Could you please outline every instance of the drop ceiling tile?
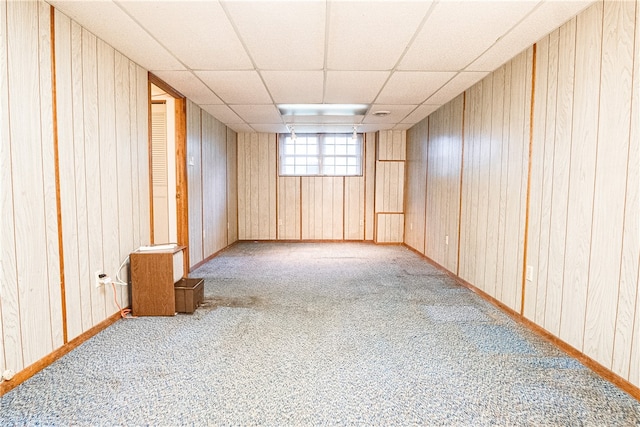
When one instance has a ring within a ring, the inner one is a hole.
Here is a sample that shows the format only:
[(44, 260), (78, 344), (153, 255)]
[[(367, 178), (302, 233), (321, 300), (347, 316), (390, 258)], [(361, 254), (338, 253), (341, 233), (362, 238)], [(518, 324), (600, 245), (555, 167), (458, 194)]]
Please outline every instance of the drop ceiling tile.
[[(387, 124), (394, 125), (400, 122), (412, 111), (418, 106), (416, 105), (394, 105), (374, 104), (370, 109), (366, 117), (364, 118), (363, 123), (368, 124)], [(380, 117), (373, 115), (374, 112), (379, 111), (386, 111), (390, 111), (390, 114), (386, 116)]]
[(49, 3), (119, 51), (138, 64), (148, 70), (185, 70), (185, 67), (133, 20), (117, 5), (110, 1), (63, 1), (51, 0)]
[(387, 79), (390, 73), (386, 71), (328, 71), (326, 75), (326, 82), (324, 98), (324, 103), (361, 103), (368, 104), (374, 101), (375, 98)]
[(308, 104), (322, 103), (324, 75), (322, 71), (264, 71), (261, 73), (268, 89), (276, 103), (285, 103)]
[(153, 73), (192, 101), (197, 104), (222, 104), (222, 101), (197, 77), (191, 71), (154, 71)]
[(251, 124), (252, 128), (257, 132), (262, 133), (289, 133), (289, 129), (283, 124)]
[(394, 67), (431, 6), (432, 1), (329, 1), (329, 27), (327, 61), (328, 70), (389, 70)]
[(482, 79), (490, 73), (488, 72), (462, 72), (457, 75), (444, 86), (429, 98), (425, 103), (432, 104), (444, 104), (451, 100)]
[(460, 71), (479, 56), (536, 6), (539, 1), (449, 1), (437, 3), (422, 29), (399, 64), (399, 70)]
[(552, 2), (543, 2), (534, 10), (516, 27), (493, 45), (485, 53), (465, 69), (468, 71), (493, 71), (550, 32), (557, 28), (593, 3), (595, 1), (554, 1)]
[(363, 124), (358, 127), (358, 133), (362, 133), (375, 132), (383, 129), (384, 128), (388, 128), (389, 125), (375, 124)]
[(396, 125), (391, 129), (396, 130), (407, 130), (414, 126), (414, 124), (406, 123), (401, 123)]
[(273, 105), (234, 105), (231, 107), (246, 123), (277, 124), (282, 124), (282, 118), (277, 108)]
[(256, 132), (253, 128), (245, 123), (230, 123), (225, 125), (227, 126), (227, 127), (234, 131), (238, 133), (252, 133)]
[(191, 69), (231, 70), (236, 69), (251, 69), (254, 67), (218, 1), (191, 1), (187, 3), (179, 1), (118, 1), (117, 3), (178, 58), (186, 64)]
[(419, 122), (425, 118), (442, 106), (440, 105), (424, 104), (419, 106), (412, 112), (406, 117), (402, 121), (403, 124), (408, 124), (412, 125)]
[(420, 104), (432, 95), (450, 79), (457, 73), (453, 72), (411, 72), (403, 71), (394, 73), (391, 77), (376, 100), (376, 103), (387, 104)]
[(196, 71), (196, 73), (204, 82), (208, 86), (227, 104), (268, 104), (272, 103), (269, 95), (256, 71)]
[(218, 120), (223, 123), (242, 123), (242, 119), (226, 105), (199, 105), (202, 109), (210, 114)]
[(322, 70), (324, 62), (325, 16), (325, 1), (224, 1), (223, 4), (258, 68), (264, 70)]

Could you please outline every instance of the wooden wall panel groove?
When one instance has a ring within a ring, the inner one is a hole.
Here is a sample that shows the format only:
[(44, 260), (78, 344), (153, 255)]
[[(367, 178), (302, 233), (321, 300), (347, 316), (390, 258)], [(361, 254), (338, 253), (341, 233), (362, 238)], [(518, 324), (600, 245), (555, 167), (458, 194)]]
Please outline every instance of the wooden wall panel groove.
[(535, 322), (536, 314), (536, 306), (538, 287), (542, 284), (537, 276), (540, 246), (540, 228), (542, 212), (542, 198), (543, 188), (542, 181), (544, 161), (544, 140), (546, 121), (548, 78), (548, 63), (549, 37), (545, 37), (536, 44), (536, 71), (535, 80), (536, 90), (533, 116), (531, 162), (529, 229), (527, 264), (531, 267), (532, 275), (531, 280), (527, 279), (525, 290), (523, 315), (528, 319)]
[(406, 143), (407, 150), (406, 175), (405, 225), (405, 243), (419, 252), (424, 254), (425, 250), (425, 228), (426, 220), (425, 216), (426, 200), (427, 156), (427, 146), (429, 119), (424, 119), (407, 132)]
[[(627, 179), (628, 184), (627, 193), (626, 209), (636, 213), (625, 217), (632, 219), (640, 217), (640, 198), (638, 186), (640, 181), (637, 168), (640, 163), (640, 148), (637, 147), (640, 140), (640, 88), (640, 52), (640, 7), (636, 4), (634, 65), (633, 74), (633, 90), (631, 119), (629, 161), (629, 169)], [(631, 353), (630, 358), (628, 378), (631, 383), (640, 385), (640, 363), (636, 362), (640, 360), (640, 257), (637, 266), (638, 271), (635, 288), (636, 292), (634, 321), (632, 327)], [(624, 370), (614, 353), (614, 370)], [(625, 280), (629, 280), (629, 270), (627, 266), (621, 275)], [(637, 235), (640, 225), (637, 221), (634, 235)], [(629, 222), (629, 226), (633, 226), (633, 222)]]
[(0, 302), (0, 327), (2, 327), (2, 346), (0, 354), (0, 368), (5, 369), (11, 368), (17, 371), (24, 367), (22, 352), (22, 343), (20, 327), (20, 314), (19, 310), (15, 231), (15, 221), (14, 214), (11, 148), (14, 142), (10, 130), (9, 91), (8, 52), (4, 47), (7, 46), (7, 3), (0, 4), (0, 42), (3, 47), (0, 52), (0, 228), (0, 233), (3, 237), (3, 243), (0, 247), (0, 254), (2, 258), (2, 268), (0, 272), (3, 293)]
[[(100, 161), (99, 138), (98, 96), (97, 51), (97, 37), (83, 29), (82, 36), (83, 89), (84, 147), (85, 156), (84, 161), (86, 174), (85, 179), (85, 187), (87, 191), (87, 205), (92, 207), (101, 206), (100, 176), (103, 166)], [(92, 324), (98, 324), (107, 317), (102, 293), (95, 286), (91, 286), (94, 272), (103, 268), (102, 225), (102, 215), (93, 208), (87, 211), (87, 224), (89, 271), (91, 275), (89, 286), (91, 301)]]
[(489, 157), (487, 165), (490, 169), (488, 180), (489, 184), (489, 190), (487, 214), (486, 261), (484, 279), (484, 290), (490, 295), (495, 295), (496, 289), (498, 254), (498, 242), (499, 234), (491, 230), (496, 230), (499, 225), (501, 173), (503, 142), (502, 124), (504, 107), (504, 86), (505, 70), (503, 66), (492, 74), (492, 106)]
[(558, 52), (559, 30), (550, 33), (548, 47), (548, 59), (549, 69), (548, 73), (547, 106), (545, 118), (546, 127), (543, 141), (544, 147), (542, 194), (540, 228), (540, 239), (537, 274), (539, 282), (537, 293), (536, 310), (536, 323), (544, 326), (547, 288), (547, 278), (549, 254), (549, 248), (551, 236), (551, 208), (554, 162), (555, 129), (556, 123), (556, 107), (558, 76)]
[(571, 165), (569, 174), (568, 201), (564, 271), (561, 320), (559, 334), (560, 338), (575, 348), (582, 349), (588, 278), (589, 251), (591, 240), (591, 229), (594, 179), (595, 170), (601, 58), (602, 18), (603, 3), (598, 3), (576, 18), (576, 47), (575, 80), (573, 98), (574, 110), (572, 126)]
[[(98, 39), (97, 44), (98, 100), (99, 136), (100, 158), (103, 166), (100, 171), (102, 234), (103, 255), (102, 266), (102, 271), (115, 271), (120, 264), (119, 251), (117, 197), (117, 191), (113, 191), (114, 185), (117, 181), (117, 172), (115, 162), (117, 156), (115, 107), (115, 50), (103, 41)], [(99, 292), (105, 305), (105, 317), (99, 320), (101, 321), (118, 310), (110, 294), (111, 290), (101, 286)]]
[(189, 261), (192, 267), (199, 263), (204, 259), (203, 243), (203, 206), (202, 195), (202, 150), (201, 119), (201, 109), (191, 101), (187, 101), (187, 123), (186, 127), (187, 137), (187, 170), (188, 190), (189, 212)]
[(629, 147), (629, 139), (634, 36), (635, 2), (604, 2), (604, 29), (602, 47), (602, 72), (600, 98), (598, 139), (593, 214), (591, 254), (585, 328), (584, 351), (604, 366), (611, 367), (612, 363), (618, 295), (618, 289), (610, 286), (619, 282), (624, 214), (625, 188)]
[(68, 339), (72, 339), (83, 333), (82, 316), (82, 304), (79, 265), (79, 244), (77, 220), (78, 205), (76, 198), (75, 154), (73, 89), (71, 23), (70, 19), (58, 12), (55, 13), (56, 90), (58, 146), (61, 210), (63, 221), (63, 238), (65, 274), (65, 294), (67, 310), (66, 314)]
[[(117, 228), (119, 241), (118, 254), (118, 265), (110, 270), (114, 274), (118, 267), (135, 247), (133, 240), (133, 219), (131, 215), (133, 202), (131, 152), (130, 148), (133, 142), (131, 135), (131, 119), (129, 93), (129, 60), (117, 51), (115, 57), (115, 77), (116, 149), (115, 168), (117, 175), (117, 211), (118, 217)], [(120, 307), (129, 307), (128, 290), (121, 286), (117, 286)], [(120, 277), (126, 282), (130, 281), (127, 272), (124, 268)]]
[(278, 239), (291, 240), (297, 240), (301, 238), (301, 226), (300, 222), (301, 214), (301, 206), (300, 202), (301, 192), (300, 177), (278, 177), (278, 224), (279, 230), (278, 235)]
[(364, 202), (365, 198), (364, 177), (344, 177), (344, 198), (343, 202), (344, 208), (344, 239), (349, 240), (364, 240)]
[(558, 81), (557, 86), (555, 139), (554, 152), (553, 183), (551, 201), (550, 234), (554, 237), (550, 240), (547, 279), (547, 287), (545, 317), (544, 328), (557, 336), (559, 333), (563, 286), (564, 257), (566, 237), (569, 181), (569, 172), (571, 168), (571, 138), (573, 109), (575, 41), (576, 20), (574, 19), (560, 28), (559, 39)]
[[(53, 176), (44, 176), (42, 144), (52, 144), (52, 140), (43, 141), (40, 105), (40, 76), (38, 38), (39, 32), (38, 3), (11, 2), (7, 5), (7, 36), (9, 96), (9, 106), (12, 140), (21, 142), (11, 146), (11, 166), (13, 182), (13, 196), (16, 246), (17, 298), (9, 297), (18, 303), (21, 340), (22, 344), (22, 360), (19, 366), (26, 366), (53, 350), (52, 323), (49, 292), (47, 224), (45, 215), (46, 201), (43, 184), (45, 179), (53, 179)], [(31, 126), (19, 125), (30, 122)], [(51, 62), (44, 62), (44, 68)], [(27, 98), (31, 102), (21, 102)], [(32, 268), (37, 264), (42, 268)], [(9, 325), (12, 329), (18, 325)]]
[(365, 240), (374, 240), (375, 212), (375, 178), (376, 174), (375, 170), (376, 162), (376, 133), (368, 133), (364, 135), (365, 153), (364, 163), (365, 195), (364, 205), (365, 209), (364, 228), (365, 226)]
[(227, 243), (232, 244), (238, 240), (238, 210), (237, 195), (238, 191), (237, 176), (237, 133), (227, 127), (227, 204), (228, 236)]

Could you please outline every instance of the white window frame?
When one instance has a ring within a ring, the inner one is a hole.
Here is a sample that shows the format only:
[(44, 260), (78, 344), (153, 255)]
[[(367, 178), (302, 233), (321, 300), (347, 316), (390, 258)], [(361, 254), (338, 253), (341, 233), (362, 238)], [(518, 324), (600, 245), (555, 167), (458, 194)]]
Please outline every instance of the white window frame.
[[(314, 176), (337, 177), (363, 176), (364, 143), (362, 134), (356, 134), (357, 138), (353, 141), (353, 134), (331, 133), (316, 133), (312, 134), (297, 134), (294, 140), (291, 134), (279, 134), (278, 150), (279, 154), (279, 176)], [(345, 140), (345, 144), (335, 144), (335, 139)], [(307, 143), (315, 139), (315, 143)], [(333, 138), (334, 144), (330, 143)]]

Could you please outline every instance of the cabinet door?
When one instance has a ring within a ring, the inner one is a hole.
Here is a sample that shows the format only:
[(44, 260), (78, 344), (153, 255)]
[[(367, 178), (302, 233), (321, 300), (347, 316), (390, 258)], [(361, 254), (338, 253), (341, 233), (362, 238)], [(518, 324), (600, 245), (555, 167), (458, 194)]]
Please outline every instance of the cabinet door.
[(173, 271), (174, 253), (132, 253), (130, 258), (131, 262), (132, 292), (132, 310), (134, 316), (166, 316), (175, 314), (174, 276)]

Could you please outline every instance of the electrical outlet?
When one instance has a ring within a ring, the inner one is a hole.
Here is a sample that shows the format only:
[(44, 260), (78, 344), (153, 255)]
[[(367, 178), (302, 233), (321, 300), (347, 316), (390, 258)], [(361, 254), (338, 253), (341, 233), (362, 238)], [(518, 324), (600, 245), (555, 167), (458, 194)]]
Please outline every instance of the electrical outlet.
[(97, 270), (94, 275), (95, 277), (95, 287), (98, 288), (103, 285), (107, 285), (111, 284), (111, 278), (100, 270)]
[(449, 243), (449, 237), (447, 234), (445, 237), (445, 244), (448, 245)]
[(533, 281), (533, 270), (532, 266), (528, 265), (527, 264), (526, 271), (526, 280), (529, 281)]
[(103, 274), (102, 271), (103, 270), (96, 270), (94, 274), (94, 285), (97, 289), (98, 288), (102, 285), (100, 276)]

